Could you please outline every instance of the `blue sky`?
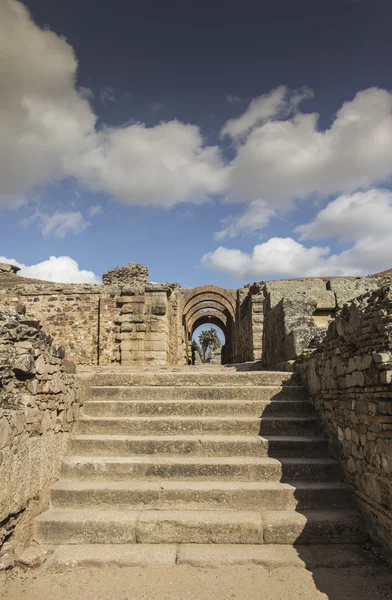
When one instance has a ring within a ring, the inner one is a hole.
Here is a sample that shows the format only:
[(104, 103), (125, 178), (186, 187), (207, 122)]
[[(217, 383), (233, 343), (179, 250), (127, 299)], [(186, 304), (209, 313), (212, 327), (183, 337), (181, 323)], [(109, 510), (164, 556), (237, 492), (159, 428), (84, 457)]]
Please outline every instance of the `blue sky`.
[(4, 0), (0, 1), (0, 227), (2, 260), (14, 259), (23, 267), (20, 274), (61, 281), (98, 281), (105, 270), (133, 261), (148, 265), (151, 281), (178, 281), (184, 288), (209, 283), (232, 288), (256, 280), (295, 276), (363, 274), (391, 267), (392, 235), (392, 164), (391, 23), (392, 5), (388, 0), (331, 0), (327, 2), (272, 0), (214, 3), (199, 0), (130, 2), (119, 0), (108, 3), (92, 1)]

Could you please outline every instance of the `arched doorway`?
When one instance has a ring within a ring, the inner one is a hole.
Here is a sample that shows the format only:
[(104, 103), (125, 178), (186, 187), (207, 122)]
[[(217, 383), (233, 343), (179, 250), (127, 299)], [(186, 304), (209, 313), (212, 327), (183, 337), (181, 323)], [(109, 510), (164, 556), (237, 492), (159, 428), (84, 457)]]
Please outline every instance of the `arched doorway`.
[(226, 364), (234, 361), (234, 327), (236, 311), (236, 296), (234, 290), (228, 290), (214, 286), (202, 286), (188, 290), (181, 290), (179, 306), (179, 312), (183, 334), (181, 342), (184, 344), (185, 360), (188, 364), (192, 364), (192, 337), (196, 328), (203, 324), (215, 325), (221, 329), (225, 337), (225, 343), (222, 355), (222, 362)]
[[(212, 364), (225, 364), (226, 360), (226, 328), (220, 320), (209, 313), (212, 311), (206, 311), (206, 315), (195, 320), (192, 326), (192, 364), (200, 364), (204, 362)], [(200, 335), (206, 331), (210, 331), (212, 328), (215, 332), (216, 336), (221, 344), (219, 348), (211, 348), (207, 356), (203, 356), (203, 349), (200, 340)], [(195, 348), (195, 343), (196, 343), (199, 349)]]

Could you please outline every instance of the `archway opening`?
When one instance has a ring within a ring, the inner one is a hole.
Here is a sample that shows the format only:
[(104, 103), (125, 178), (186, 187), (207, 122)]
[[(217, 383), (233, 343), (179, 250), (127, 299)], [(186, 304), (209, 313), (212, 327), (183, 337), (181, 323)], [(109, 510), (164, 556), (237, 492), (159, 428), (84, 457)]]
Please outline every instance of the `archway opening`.
[(236, 297), (233, 291), (227, 290), (213, 286), (200, 286), (202, 287), (186, 290), (185, 289), (180, 300), (180, 311), (183, 334), (181, 341), (184, 344), (185, 356), (187, 364), (191, 364), (194, 359), (192, 348), (194, 338), (193, 333), (199, 326), (204, 325), (211, 327), (219, 328), (225, 339), (221, 361), (223, 364), (232, 363), (234, 356), (234, 327), (236, 312)]
[(191, 364), (195, 365), (204, 364), (224, 364), (226, 343), (226, 334), (225, 330), (219, 322), (208, 319), (208, 321), (197, 325), (193, 328), (192, 335), (192, 349)]

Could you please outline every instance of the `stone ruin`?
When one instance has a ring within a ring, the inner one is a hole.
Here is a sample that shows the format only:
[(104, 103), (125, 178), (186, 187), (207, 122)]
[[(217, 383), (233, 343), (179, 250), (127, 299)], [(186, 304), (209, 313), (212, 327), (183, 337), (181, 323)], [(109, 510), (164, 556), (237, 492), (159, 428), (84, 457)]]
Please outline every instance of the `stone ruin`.
[(391, 488), (392, 458), (392, 270), (363, 277), (322, 277), (260, 282), (235, 290), (209, 285), (185, 290), (177, 284), (149, 284), (147, 267), (134, 263), (104, 273), (102, 285), (76, 284), (65, 285), (26, 279), (17, 275), (18, 268), (0, 263), (0, 482), (0, 568), (11, 567), (21, 548), (31, 539), (33, 518), (47, 506), (49, 489), (65, 455), (68, 436), (84, 398), (83, 370), (100, 366), (170, 368), (191, 364), (192, 334), (201, 323), (219, 326), (226, 337), (224, 361), (227, 365), (251, 362), (252, 368), (296, 372), (308, 388), (312, 402), (332, 453), (340, 463), (346, 480), (354, 487), (357, 500), (366, 517), (369, 531), (388, 551), (392, 552), (392, 492)]

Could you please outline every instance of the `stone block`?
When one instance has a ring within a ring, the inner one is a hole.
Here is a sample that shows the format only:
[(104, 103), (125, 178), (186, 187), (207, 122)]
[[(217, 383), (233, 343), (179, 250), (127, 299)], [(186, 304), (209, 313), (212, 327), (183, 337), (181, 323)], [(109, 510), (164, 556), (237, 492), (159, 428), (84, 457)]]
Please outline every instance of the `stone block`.
[(1, 449), (9, 445), (13, 436), (12, 435), (12, 431), (10, 426), (6, 418), (2, 417), (1, 419), (0, 417), (0, 449)]
[(151, 313), (154, 315), (158, 316), (162, 316), (166, 315), (166, 305), (162, 304), (157, 304), (151, 307)]
[(388, 385), (392, 383), (392, 371), (384, 371), (380, 373), (380, 383)]

